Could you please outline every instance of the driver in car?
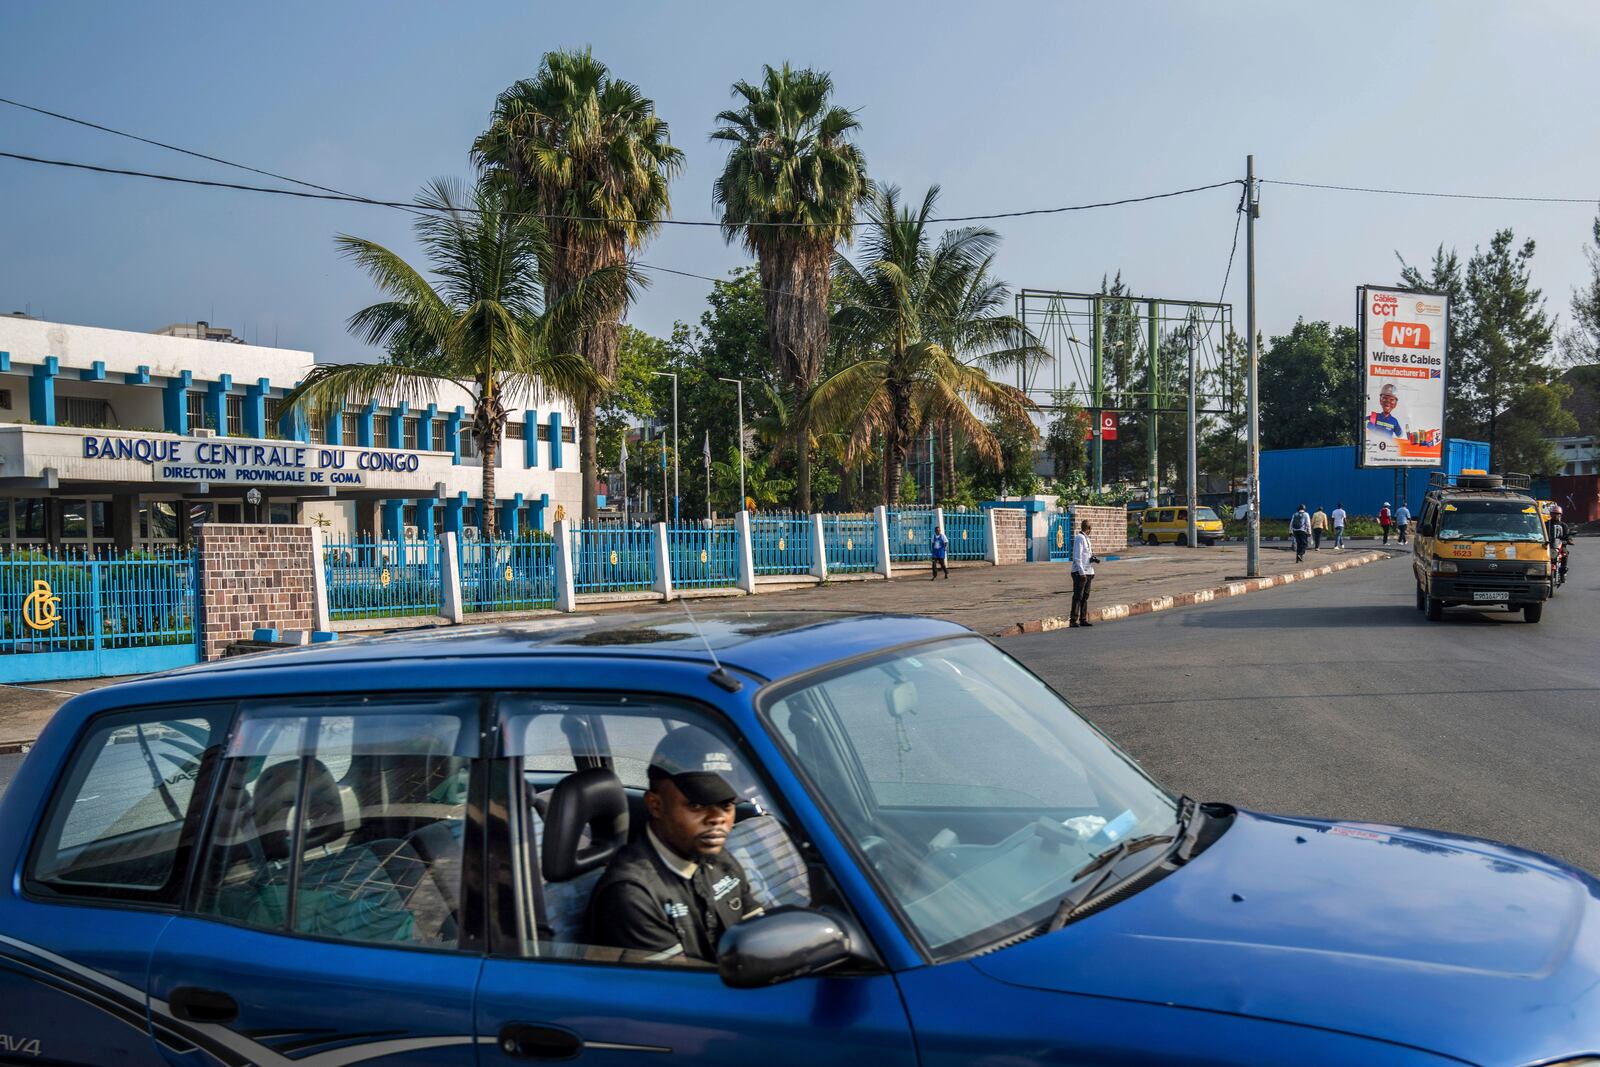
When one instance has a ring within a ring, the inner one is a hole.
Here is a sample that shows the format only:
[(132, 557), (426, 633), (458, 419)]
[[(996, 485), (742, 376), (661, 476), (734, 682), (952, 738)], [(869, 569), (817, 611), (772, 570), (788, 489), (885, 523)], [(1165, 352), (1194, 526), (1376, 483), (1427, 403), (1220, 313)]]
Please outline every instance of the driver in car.
[(591, 943), (647, 952), (651, 960), (679, 962), (687, 959), (715, 964), (718, 941), (726, 928), (762, 913), (740, 863), (725, 850), (738, 794), (724, 776), (734, 771), (727, 752), (706, 750), (707, 735), (689, 726), (670, 731), (655, 748), (647, 771), (649, 786), (644, 798), (649, 822), (643, 836), (625, 846), (611, 863), (591, 897), (589, 915)]

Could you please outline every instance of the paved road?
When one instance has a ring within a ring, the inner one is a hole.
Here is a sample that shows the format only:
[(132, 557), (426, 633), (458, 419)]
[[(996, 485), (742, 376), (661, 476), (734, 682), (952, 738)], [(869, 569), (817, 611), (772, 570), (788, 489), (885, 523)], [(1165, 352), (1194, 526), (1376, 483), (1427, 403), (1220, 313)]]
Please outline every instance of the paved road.
[(20, 754), (0, 754), (0, 794), (3, 794), (20, 765), (24, 757)]
[(1600, 732), (1594, 728), (1600, 713), (1600, 566), (1580, 570), (1590, 556), (1600, 565), (1600, 541), (1584, 540), (1574, 554), (1574, 574), (1536, 626), (1503, 612), (1450, 609), (1442, 623), (1429, 624), (1415, 608), (1409, 556), (1227, 602), (1075, 630), (1004, 639), (1001, 644), (1044, 676), (1165, 784), (1204, 799), (1220, 799), (1261, 810), (1433, 827), (1502, 840), (1544, 851), (1600, 873)]

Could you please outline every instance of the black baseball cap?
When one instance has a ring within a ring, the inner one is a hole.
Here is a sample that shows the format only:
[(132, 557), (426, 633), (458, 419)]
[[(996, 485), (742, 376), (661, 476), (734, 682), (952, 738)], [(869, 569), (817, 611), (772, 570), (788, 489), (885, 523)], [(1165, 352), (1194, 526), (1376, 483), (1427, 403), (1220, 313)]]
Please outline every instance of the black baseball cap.
[(663, 778), (672, 781), (689, 801), (696, 804), (721, 804), (736, 800), (739, 795), (721, 772), (733, 772), (733, 763), (725, 745), (718, 742), (704, 731), (692, 726), (682, 726), (668, 732), (657, 745), (652, 755), (648, 769), (648, 776), (652, 784)]

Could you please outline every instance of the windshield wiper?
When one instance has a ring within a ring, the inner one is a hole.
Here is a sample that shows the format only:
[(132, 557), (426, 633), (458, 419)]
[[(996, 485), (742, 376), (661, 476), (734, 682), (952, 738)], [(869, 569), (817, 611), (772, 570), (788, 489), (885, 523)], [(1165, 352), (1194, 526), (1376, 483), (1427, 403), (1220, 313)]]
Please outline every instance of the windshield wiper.
[(1165, 843), (1178, 842), (1180, 847), (1188, 841), (1197, 803), (1186, 795), (1180, 798), (1174, 832), (1166, 834), (1149, 834), (1125, 840), (1095, 857), (1073, 874), (1073, 881), (1077, 882), (1098, 871), (1097, 877), (1072, 887), (1060, 900), (1051, 918), (1044, 928), (1045, 934), (1059, 930), (1074, 918), (1077, 911), (1110, 881), (1119, 862), (1131, 854)]

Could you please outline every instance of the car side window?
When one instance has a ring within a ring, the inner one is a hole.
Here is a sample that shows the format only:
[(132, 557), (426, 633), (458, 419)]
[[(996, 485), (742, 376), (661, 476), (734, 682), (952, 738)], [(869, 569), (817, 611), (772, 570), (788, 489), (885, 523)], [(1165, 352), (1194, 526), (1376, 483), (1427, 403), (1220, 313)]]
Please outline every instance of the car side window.
[(156, 708), (94, 719), (76, 748), (36, 846), (28, 874), (29, 887), (54, 893), (114, 898), (132, 902), (177, 903), (187, 865), (187, 855), (204, 799), (201, 780), (207, 756), (225, 729), (230, 707)]
[[(796, 828), (770, 802), (770, 790), (751, 759), (712, 718), (687, 705), (649, 698), (559, 698), (509, 693), (499, 699), (497, 715), (502, 755), (509, 757), (522, 787), (520, 828), (512, 843), (523, 932), (521, 952), (526, 957), (683, 966), (708, 965), (685, 957), (629, 945), (628, 937), (597, 919), (594, 897), (611, 866), (631, 843), (649, 848), (645, 794), (649, 787), (647, 768), (664, 739), (694, 753), (737, 793), (733, 823), (722, 850), (737, 863), (746, 886), (738, 890), (760, 908), (817, 903), (819, 872), (807, 865)], [(831, 888), (820, 893), (832, 901)]]
[(469, 774), (477, 743), (479, 706), (476, 698), (399, 696), (319, 702), (262, 702), (245, 706), (227, 744), (195, 908), (199, 914), (271, 930), (343, 940), (448, 949), (459, 945), (461, 881)]

